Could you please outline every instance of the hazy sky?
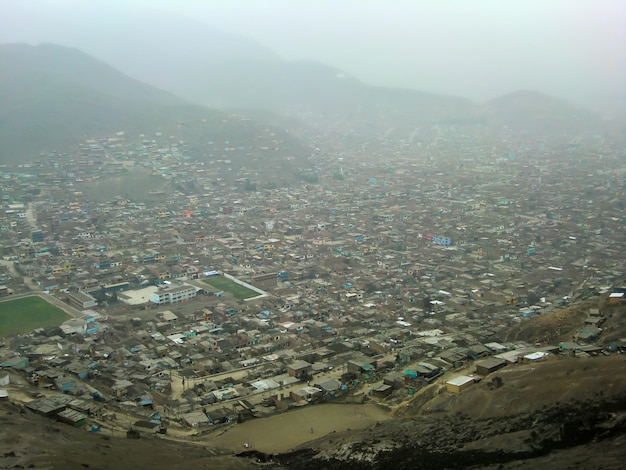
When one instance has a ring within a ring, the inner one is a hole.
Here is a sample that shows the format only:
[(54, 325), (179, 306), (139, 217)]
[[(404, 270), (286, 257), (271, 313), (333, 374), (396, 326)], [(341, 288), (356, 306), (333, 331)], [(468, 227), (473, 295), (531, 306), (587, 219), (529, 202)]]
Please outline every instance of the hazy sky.
[[(534, 89), (584, 103), (614, 95), (624, 96), (626, 77), (626, 0), (107, 0), (82, 0), (82, 4), (105, 4), (149, 6), (177, 13), (228, 31), (243, 34), (264, 44), (286, 59), (311, 59), (337, 67), (368, 83), (411, 88), (427, 91), (454, 94), (482, 100), (520, 89)], [(71, 14), (71, 6), (76, 0), (45, 0), (46, 5), (57, 4)], [(0, 0), (0, 14), (10, 14), (12, 0)]]
[(585, 91), (589, 94), (622, 89), (626, 83), (626, 0), (263, 0), (186, 0), (179, 1), (155, 0), (146, 2), (209, 22), (223, 29), (245, 34), (267, 45), (286, 59), (313, 59), (338, 67), (367, 82), (463, 95), (480, 99), (519, 89), (537, 89), (548, 92), (570, 95)]

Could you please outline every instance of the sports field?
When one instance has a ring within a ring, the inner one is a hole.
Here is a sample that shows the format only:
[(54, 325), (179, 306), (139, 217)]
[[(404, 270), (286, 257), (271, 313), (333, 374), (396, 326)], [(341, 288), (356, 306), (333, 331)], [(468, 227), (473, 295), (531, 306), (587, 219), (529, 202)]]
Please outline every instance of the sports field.
[(0, 302), (0, 338), (17, 334), (24, 334), (41, 327), (59, 325), (66, 320), (70, 318), (66, 313), (37, 296), (33, 296), (14, 300)]
[(220, 275), (216, 275), (207, 278), (203, 281), (218, 290), (232, 293), (236, 298), (242, 300), (258, 296), (260, 294), (239, 284), (238, 284), (227, 278)]

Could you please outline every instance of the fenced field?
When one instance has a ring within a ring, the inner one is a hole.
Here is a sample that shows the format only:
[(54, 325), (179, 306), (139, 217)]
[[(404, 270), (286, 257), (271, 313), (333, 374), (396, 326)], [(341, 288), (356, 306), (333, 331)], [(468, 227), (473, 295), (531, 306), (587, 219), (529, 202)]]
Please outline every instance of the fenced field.
[(38, 328), (48, 326), (56, 326), (70, 318), (65, 312), (37, 296), (34, 296), (0, 302), (0, 338), (13, 335), (27, 333)]
[(223, 291), (232, 293), (237, 299), (243, 300), (258, 296), (258, 293), (227, 278), (222, 276), (215, 275), (204, 279), (205, 283), (210, 285), (218, 291)]

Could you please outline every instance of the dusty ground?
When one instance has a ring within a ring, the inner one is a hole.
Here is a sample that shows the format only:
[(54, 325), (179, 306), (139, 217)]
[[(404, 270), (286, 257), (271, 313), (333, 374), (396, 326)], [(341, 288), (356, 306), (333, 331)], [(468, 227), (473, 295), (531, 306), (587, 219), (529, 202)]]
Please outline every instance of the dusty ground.
[(159, 437), (143, 435), (139, 440), (130, 440), (118, 434), (112, 436), (107, 433), (89, 433), (82, 429), (76, 429), (33, 414), (16, 406), (2, 403), (0, 407), (0, 468), (75, 469), (80, 468), (103, 469), (134, 469), (149, 468), (157, 470), (183, 468), (209, 468), (217, 470), (239, 468), (256, 468), (253, 462), (242, 459), (200, 446), (171, 441)]
[(562, 309), (557, 309), (546, 313), (542, 313), (529, 319), (510, 329), (506, 341), (521, 340), (532, 343), (539, 342), (545, 344), (552, 344), (557, 345), (562, 341), (571, 341), (579, 330), (584, 326), (584, 321), (588, 314), (590, 308), (601, 308), (605, 320), (602, 326), (603, 331), (599, 339), (599, 344), (609, 345), (612, 340), (626, 337), (626, 324), (623, 320), (626, 313), (626, 305), (608, 306), (605, 298), (594, 298)]
[(566, 340), (570, 340), (582, 326), (590, 308), (598, 307), (598, 300), (593, 300), (566, 308), (552, 311), (544, 314), (542, 313), (533, 317), (510, 330), (507, 340), (511, 341), (516, 340), (520, 340), (527, 341), (531, 343), (539, 342), (545, 344), (554, 344), (558, 345), (560, 341)]
[[(431, 400), (418, 408), (410, 407), (405, 411), (404, 416), (462, 412), (479, 418), (512, 415), (529, 412), (535, 409), (559, 402), (590, 399), (601, 395), (609, 396), (626, 391), (626, 355), (614, 355), (606, 357), (575, 358), (559, 357), (553, 360), (540, 363), (508, 366), (485, 378), (479, 383), (460, 394), (439, 393)], [(503, 379), (503, 386), (494, 390), (489, 390), (488, 383), (496, 375)]]
[(367, 428), (379, 422), (390, 418), (388, 413), (375, 405), (355, 405), (321, 404), (313, 406), (309, 406), (264, 418), (248, 421), (232, 427), (216, 436), (211, 435), (207, 437), (207, 441), (210, 445), (229, 449), (235, 452), (241, 452), (245, 450), (244, 443), (248, 443), (250, 449), (255, 449), (267, 453), (287, 452), (310, 441), (335, 432), (342, 432), (348, 430), (359, 430)]

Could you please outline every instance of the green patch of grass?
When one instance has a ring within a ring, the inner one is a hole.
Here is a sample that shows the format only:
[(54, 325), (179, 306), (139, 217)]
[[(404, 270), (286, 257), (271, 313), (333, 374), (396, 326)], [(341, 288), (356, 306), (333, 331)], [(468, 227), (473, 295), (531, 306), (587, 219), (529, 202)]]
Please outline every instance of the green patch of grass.
[(225, 277), (215, 275), (217, 276), (212, 276), (204, 280), (204, 282), (215, 288), (219, 291), (224, 291), (232, 293), (236, 298), (242, 300), (258, 296), (258, 293), (244, 286), (240, 285)]
[(2, 302), (0, 302), (0, 338), (18, 334), (24, 334), (41, 327), (59, 325), (66, 320), (70, 318), (65, 312), (37, 296), (23, 298)]

